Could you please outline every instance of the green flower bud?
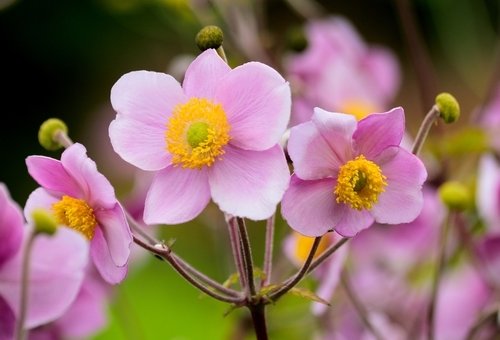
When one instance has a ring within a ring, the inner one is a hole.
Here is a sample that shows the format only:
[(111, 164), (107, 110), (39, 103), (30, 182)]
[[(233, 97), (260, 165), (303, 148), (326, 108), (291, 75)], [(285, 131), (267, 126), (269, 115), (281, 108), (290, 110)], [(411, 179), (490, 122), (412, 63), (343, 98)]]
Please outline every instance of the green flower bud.
[(465, 210), (470, 204), (471, 196), (469, 191), (467, 187), (463, 184), (459, 182), (455, 181), (449, 181), (444, 183), (440, 186), (438, 190), (440, 198), (442, 201), (450, 210), (461, 211)]
[(50, 118), (41, 124), (38, 134), (38, 139), (40, 144), (46, 149), (50, 151), (54, 151), (64, 146), (55, 140), (55, 136), (60, 130), (67, 134), (68, 130), (66, 124), (62, 120), (55, 118)]
[(460, 115), (460, 107), (458, 102), (455, 97), (448, 93), (443, 92), (438, 95), (435, 100), (438, 109), (441, 117), (444, 121), (444, 122), (448, 124), (457, 121)]
[(213, 25), (209, 25), (201, 29), (197, 34), (195, 38), (195, 42), (199, 49), (202, 51), (212, 48), (216, 49), (222, 46), (223, 40), (223, 33), (221, 29), (217, 26)]
[(34, 223), (34, 228), (36, 233), (41, 233), (45, 234), (52, 235), (56, 232), (58, 224), (55, 218), (51, 213), (46, 210), (42, 209), (36, 209), (32, 212), (32, 216)]
[(287, 31), (286, 40), (287, 46), (292, 50), (296, 52), (300, 52), (304, 51), (307, 47), (308, 45), (308, 41), (306, 36), (302, 27), (293, 27)]

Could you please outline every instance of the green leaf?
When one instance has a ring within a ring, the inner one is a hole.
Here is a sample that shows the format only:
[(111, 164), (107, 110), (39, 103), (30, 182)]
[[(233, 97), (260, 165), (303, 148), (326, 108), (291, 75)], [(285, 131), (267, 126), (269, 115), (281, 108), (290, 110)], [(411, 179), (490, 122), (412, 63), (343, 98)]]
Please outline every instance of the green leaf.
[(330, 306), (329, 302), (323, 299), (318, 296), (313, 292), (309, 290), (304, 288), (295, 287), (291, 289), (289, 293), (299, 297), (305, 298), (309, 300), (321, 303)]

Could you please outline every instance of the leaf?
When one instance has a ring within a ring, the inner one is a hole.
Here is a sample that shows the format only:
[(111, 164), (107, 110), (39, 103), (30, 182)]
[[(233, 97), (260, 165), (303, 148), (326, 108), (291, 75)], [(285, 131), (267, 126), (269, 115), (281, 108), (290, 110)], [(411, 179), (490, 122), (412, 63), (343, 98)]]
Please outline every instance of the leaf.
[(318, 296), (313, 292), (307, 289), (303, 288), (294, 287), (288, 292), (296, 296), (308, 299), (309, 300), (317, 302), (330, 306), (329, 302), (323, 299)]
[(236, 284), (239, 280), (239, 273), (233, 273), (226, 279), (222, 285), (227, 288), (228, 288)]

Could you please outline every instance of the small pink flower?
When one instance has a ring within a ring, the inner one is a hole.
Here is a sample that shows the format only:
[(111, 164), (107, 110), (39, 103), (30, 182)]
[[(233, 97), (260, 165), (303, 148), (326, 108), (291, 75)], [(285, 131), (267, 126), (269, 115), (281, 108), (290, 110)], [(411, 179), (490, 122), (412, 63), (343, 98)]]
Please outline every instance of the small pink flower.
[[(88, 258), (88, 244), (80, 234), (65, 228), (60, 228), (53, 236), (37, 235), (32, 247), (30, 259), (30, 270), (29, 274), (27, 316), (25, 326), (29, 329), (42, 325), (59, 317), (63, 314), (75, 299), (83, 280)], [(28, 235), (33, 231), (30, 225), (25, 226), (21, 209), (11, 198), (4, 184), (0, 183), (0, 331), (0, 339), (13, 339), (15, 321), (19, 313), (21, 292), (22, 268), (23, 258), (25, 253), (24, 249)]]
[(487, 153), (480, 158), (478, 169), (478, 178), (476, 200), (478, 213), (481, 218), (485, 222), (487, 233), (491, 235), (500, 235), (500, 163), (498, 162), (493, 154)]
[(386, 109), (397, 93), (400, 82), (400, 72), (398, 62), (393, 52), (384, 47), (366, 44), (353, 25), (346, 18), (339, 16), (332, 16), (325, 19), (310, 21), (305, 28), (308, 46), (303, 52), (286, 56), (285, 65), (288, 77), (297, 90), (294, 100), (291, 125), (295, 125), (309, 120), (314, 107), (321, 107), (329, 111), (342, 112), (353, 114), (361, 118), (370, 112), (379, 112)]
[(118, 115), (109, 128), (111, 142), (116, 152), (126, 161), (144, 170), (156, 172), (145, 202), (144, 221), (148, 224), (174, 224), (186, 222), (194, 218), (202, 212), (211, 199), (226, 213), (256, 220), (266, 219), (273, 214), (286, 189), (289, 179), (289, 169), (282, 149), (278, 143), (288, 124), (291, 104), (289, 84), (272, 68), (257, 62), (250, 62), (232, 69), (221, 59), (213, 49), (209, 49), (198, 56), (187, 69), (182, 86), (172, 76), (161, 73), (142, 71), (131, 72), (121, 77), (111, 89), (111, 102)]
[(92, 260), (103, 278), (110, 283), (114, 284), (123, 280), (127, 272), (127, 265), (132, 239), (128, 224), (122, 207), (116, 199), (113, 187), (105, 177), (97, 170), (95, 162), (88, 157), (84, 146), (77, 143), (64, 150), (60, 161), (55, 159), (43, 156), (31, 156), (26, 159), (28, 171), (41, 187), (32, 192), (27, 201), (25, 208), (25, 215), (29, 222), (32, 209), (43, 208), (53, 212), (57, 220), (62, 224), (83, 234), (90, 242)]
[(350, 237), (367, 228), (375, 221), (388, 224), (410, 223), (418, 216), (423, 206), (422, 187), (427, 175), (425, 167), (417, 157), (399, 146), (404, 132), (404, 111), (399, 107), (385, 113), (372, 114), (358, 122), (352, 115), (329, 112), (316, 107), (311, 121), (296, 126), (291, 129), (288, 150), (294, 165), (294, 174), (282, 202), (282, 214), (292, 228), (302, 234), (309, 236), (320, 236), (333, 229), (344, 236)]

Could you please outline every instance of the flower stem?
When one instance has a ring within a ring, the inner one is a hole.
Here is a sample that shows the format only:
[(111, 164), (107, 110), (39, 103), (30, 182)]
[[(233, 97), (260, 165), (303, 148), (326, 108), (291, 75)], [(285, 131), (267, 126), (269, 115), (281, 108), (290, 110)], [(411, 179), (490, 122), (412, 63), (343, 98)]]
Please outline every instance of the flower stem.
[(221, 46), (223, 45), (219, 46), (216, 50), (216, 51), (226, 64), (228, 64), (228, 60), (223, 47)]
[(243, 218), (236, 217), (236, 221), (237, 221), (242, 250), (243, 259), (245, 266), (246, 270), (246, 274), (248, 289), (248, 297), (249, 299), (256, 294), (256, 290), (253, 271), (254, 270), (252, 257), (249, 239), (245, 223)]
[(446, 249), (447, 240), (449, 232), (451, 221), (451, 214), (449, 213), (445, 220), (441, 233), (439, 249), (437, 262), (432, 284), (431, 291), (431, 296), (427, 314), (428, 336), (429, 340), (434, 340), (435, 317), (436, 303), (437, 305), (438, 289), (439, 283), (442, 273), (444, 269)]
[(297, 272), (295, 276), (287, 280), (283, 286), (269, 295), (269, 301), (276, 301), (290, 290), (300, 282), (300, 281), (307, 273), (318, 247), (321, 240), (321, 236), (315, 238), (313, 244), (309, 253), (301, 269)]
[(350, 239), (346, 237), (332, 245), (323, 252), (312, 262), (307, 271), (307, 275), (308, 274), (310, 273), (322, 263), (331, 255), (335, 252)]
[(188, 272), (183, 266), (179, 264), (174, 256), (172, 256), (170, 249), (163, 245), (159, 246), (153, 246), (145, 242), (133, 235), (134, 242), (143, 248), (151, 252), (160, 256), (166, 260), (181, 276), (194, 286), (203, 292), (212, 297), (218, 300), (235, 304), (239, 306), (244, 304), (244, 298), (237, 296), (230, 296), (217, 292), (210, 287), (207, 287), (201, 283)]
[(267, 220), (266, 225), (265, 251), (264, 258), (263, 268), (264, 276), (261, 283), (262, 287), (270, 283), (272, 270), (273, 245), (274, 241), (275, 219), (275, 214)]
[(36, 235), (34, 232), (30, 232), (24, 248), (24, 255), (22, 263), (21, 290), (19, 316), (17, 320), (16, 328), (17, 340), (22, 340), (26, 339), (26, 331), (24, 325), (26, 318), (28, 306), (28, 298), (30, 259), (34, 241)]
[(60, 144), (66, 148), (67, 148), (73, 144), (73, 142), (66, 132), (60, 130), (54, 135), (53, 139)]
[(494, 322), (495, 322), (499, 315), (499, 308), (498, 306), (480, 316), (470, 329), (465, 339), (467, 340), (471, 340), (475, 339), (475, 336), (479, 329), (489, 322), (493, 321)]
[[(217, 282), (203, 273), (199, 271), (169, 249), (169, 254), (177, 263), (181, 267), (187, 272), (203, 283), (220, 292), (231, 296), (238, 297), (241, 295), (236, 291), (226, 287)], [(141, 227), (137, 221), (125, 210), (125, 213), (130, 226), (133, 231), (148, 241), (149, 245), (153, 247), (162, 243), (143, 231)], [(161, 259), (165, 259), (159, 255), (156, 255)]]
[(252, 319), (257, 340), (267, 340), (268, 338), (266, 321), (265, 314), (265, 305), (260, 303), (258, 305), (252, 305), (248, 306), (249, 310), (250, 310)]
[(236, 268), (239, 275), (240, 285), (243, 290), (247, 290), (247, 279), (245, 265), (243, 261), (243, 257), (241, 249), (241, 243), (238, 236), (237, 224), (235, 218), (231, 216), (226, 216), (226, 222), (227, 222), (230, 239), (231, 246)]
[(382, 340), (384, 339), (380, 334), (374, 327), (370, 321), (368, 315), (368, 313), (365, 307), (360, 300), (352, 288), (347, 274), (344, 270), (341, 275), (341, 283), (349, 299), (353, 305), (365, 326), (374, 336), (377, 340)]
[(433, 105), (431, 109), (427, 114), (424, 119), (419, 129), (412, 148), (412, 153), (418, 156), (432, 126), (436, 121), (439, 117), (440, 113), (436, 105)]

